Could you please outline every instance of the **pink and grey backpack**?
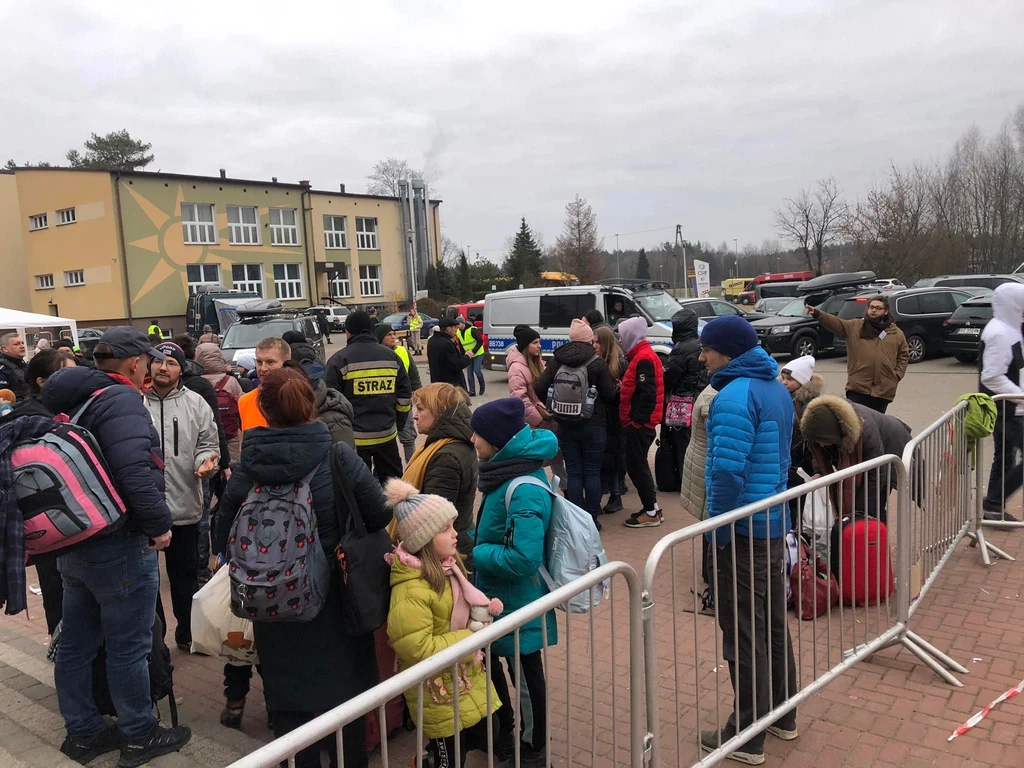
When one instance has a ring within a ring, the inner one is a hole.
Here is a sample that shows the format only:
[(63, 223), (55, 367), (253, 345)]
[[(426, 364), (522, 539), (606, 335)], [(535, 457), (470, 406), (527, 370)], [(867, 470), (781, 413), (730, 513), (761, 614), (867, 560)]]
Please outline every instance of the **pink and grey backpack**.
[(62, 415), (56, 417), (50, 430), (37, 437), (30, 438), (15, 445), (11, 458), (12, 480), (19, 508), (24, 519), (24, 540), (26, 552), (31, 555), (64, 550), (92, 537), (111, 534), (125, 523), (126, 507), (112, 481), (111, 474), (95, 439), (89, 431), (77, 424), (89, 406), (108, 388), (95, 391), (70, 419)]

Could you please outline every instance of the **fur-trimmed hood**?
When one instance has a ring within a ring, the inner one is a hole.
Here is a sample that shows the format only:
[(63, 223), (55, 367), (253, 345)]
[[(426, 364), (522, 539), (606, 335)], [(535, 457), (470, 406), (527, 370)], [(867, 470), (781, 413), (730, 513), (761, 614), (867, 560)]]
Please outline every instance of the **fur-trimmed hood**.
[(808, 382), (802, 386), (792, 395), (797, 416), (801, 417), (807, 405), (814, 399), (822, 395), (825, 387), (825, 382), (822, 376), (818, 374), (813, 374)]
[(801, 431), (805, 440), (812, 441), (831, 442), (837, 426), (840, 438), (839, 447), (842, 453), (848, 454), (853, 451), (862, 434), (862, 421), (849, 401), (833, 395), (820, 395), (806, 404), (801, 421)]

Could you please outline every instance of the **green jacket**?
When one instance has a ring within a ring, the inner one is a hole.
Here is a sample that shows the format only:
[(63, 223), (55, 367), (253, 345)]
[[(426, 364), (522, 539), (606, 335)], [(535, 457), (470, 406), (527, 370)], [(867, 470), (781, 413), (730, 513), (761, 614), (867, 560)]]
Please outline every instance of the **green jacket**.
[[(510, 510), (505, 507), (505, 492), (510, 479), (493, 491), (485, 493), (478, 513), (473, 554), (475, 583), (487, 596), (500, 599), (504, 605), (504, 616), (547, 594), (547, 588), (538, 571), (544, 560), (545, 538), (551, 516), (551, 497), (537, 486), (521, 485), (514, 493)], [(509, 441), (492, 459), (496, 462), (511, 459), (534, 459), (544, 461), (554, 458), (558, 451), (557, 439), (553, 432), (526, 426)], [(543, 644), (542, 621), (538, 618), (524, 625), (520, 633), (520, 653), (527, 654), (540, 650)], [(494, 642), (493, 652), (499, 656), (514, 656), (514, 635), (510, 634)], [(553, 611), (546, 614), (547, 644), (551, 647), (557, 643), (557, 627)], [(547, 478), (542, 468), (530, 474), (546, 483)]]
[[(391, 574), (392, 593), (387, 625), (388, 638), (399, 660), (399, 669), (403, 670), (434, 655), (473, 634), (469, 629), (451, 631), (453, 596), (450, 582), (446, 582), (444, 594), (439, 596), (422, 577), (418, 561), (403, 551), (393, 559)], [(440, 738), (453, 736), (455, 732), (452, 674), (450, 669), (424, 683), (423, 732), (427, 738)], [(459, 663), (459, 700), (460, 730), (472, 727), (487, 716), (487, 687), (491, 684), (481, 663), (471, 656)], [(419, 685), (404, 693), (410, 713), (418, 712)], [(491, 689), (492, 712), (500, 706), (496, 692)]]

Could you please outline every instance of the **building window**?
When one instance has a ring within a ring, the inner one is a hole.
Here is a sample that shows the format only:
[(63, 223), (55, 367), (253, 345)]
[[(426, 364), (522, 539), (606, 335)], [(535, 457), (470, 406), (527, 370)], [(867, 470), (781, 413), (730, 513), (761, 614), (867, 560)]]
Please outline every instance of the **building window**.
[(274, 264), (273, 268), (275, 284), (275, 298), (285, 300), (300, 299), (304, 298), (301, 277), (301, 266), (297, 264)]
[(227, 219), (229, 227), (229, 243), (236, 245), (259, 245), (260, 241), (257, 208), (249, 206), (240, 206), (228, 205), (227, 210)]
[(42, 214), (34, 215), (29, 217), (29, 231), (35, 231), (45, 229), (48, 227), (47, 218), (47, 214)]
[(262, 266), (259, 264), (232, 264), (232, 286), (234, 290), (249, 292), (254, 292), (262, 298), (264, 296), (263, 289), (263, 283)]
[(376, 265), (360, 265), (359, 269), (360, 277), (360, 292), (363, 297), (382, 295), (380, 273), (380, 266)]
[(346, 217), (325, 215), (323, 218), (324, 225), (325, 243), (325, 249), (348, 249), (346, 221)]
[(295, 209), (272, 209), (269, 212), (270, 219), (271, 243), (275, 245), (298, 246), (299, 242), (296, 213)]
[(221, 287), (220, 265), (216, 264), (188, 264), (186, 266), (188, 287), (191, 294), (196, 287), (209, 285)]
[(358, 218), (357, 216), (356, 221), (357, 245), (360, 250), (378, 250), (377, 227), (377, 218)]
[(57, 226), (59, 226), (76, 223), (77, 219), (76, 218), (75, 208), (72, 208), (57, 210), (58, 222)]
[(72, 270), (64, 272), (64, 285), (67, 287), (81, 286), (85, 284), (84, 270)]
[(330, 281), (330, 293), (332, 297), (339, 298), (350, 298), (352, 295), (351, 290), (350, 273), (348, 264), (339, 264)]
[(213, 204), (181, 203), (181, 217), (183, 229), (183, 239), (185, 244), (213, 244), (217, 242), (216, 229), (214, 225), (214, 215)]
[(36, 290), (54, 289), (54, 278), (53, 274), (36, 275), (35, 277)]

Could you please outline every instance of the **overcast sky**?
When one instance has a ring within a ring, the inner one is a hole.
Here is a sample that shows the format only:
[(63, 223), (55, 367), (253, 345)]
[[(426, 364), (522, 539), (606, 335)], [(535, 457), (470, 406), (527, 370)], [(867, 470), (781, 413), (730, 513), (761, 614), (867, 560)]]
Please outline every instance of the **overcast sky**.
[(619, 238), (623, 249), (670, 239), (678, 222), (690, 240), (757, 242), (775, 236), (772, 209), (815, 179), (833, 174), (852, 200), (884, 176), (890, 163), (941, 158), (972, 122), (991, 135), (1024, 98), (1024, 3), (1019, 0), (865, 0), (861, 2), (564, 2), (557, 0), (426, 2), (422, 0), (286, 3), (0, 0), (0, 159), (59, 161), (90, 134), (122, 129), (153, 144), (155, 170), (248, 178), (310, 179), (316, 188), (362, 190), (373, 162), (393, 154), (429, 171), (441, 195), (444, 232), (484, 257), (500, 260), (502, 246), (523, 215), (550, 245), (560, 230), (565, 203), (578, 192), (593, 204), (607, 248), (615, 247), (614, 232), (659, 231)]

